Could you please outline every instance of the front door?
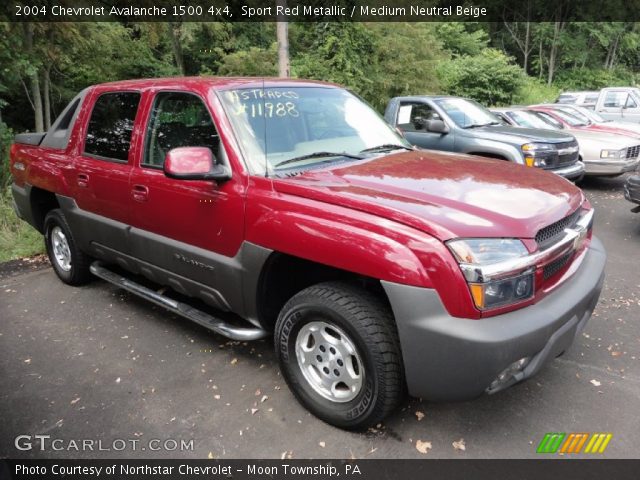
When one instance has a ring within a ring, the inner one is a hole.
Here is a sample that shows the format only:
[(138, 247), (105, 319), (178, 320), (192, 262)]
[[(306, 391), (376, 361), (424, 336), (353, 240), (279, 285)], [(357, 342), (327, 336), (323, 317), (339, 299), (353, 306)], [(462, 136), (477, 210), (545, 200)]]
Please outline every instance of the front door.
[(640, 122), (640, 99), (637, 99), (633, 94), (626, 90), (608, 90), (605, 94), (602, 105), (597, 112), (606, 119), (627, 121), (632, 122)]
[(426, 130), (425, 123), (430, 120), (443, 120), (439, 114), (429, 105), (425, 103), (413, 102), (402, 102), (398, 114), (397, 121), (397, 125), (407, 140), (412, 144), (424, 149), (428, 149), (450, 151), (454, 151), (454, 133), (442, 133), (430, 132)]
[[(142, 155), (130, 178), (131, 232), (133, 255), (153, 267), (176, 275), (168, 277), (179, 283), (181, 278), (223, 291), (220, 285), (226, 283), (228, 287), (238, 289), (229, 278), (235, 278), (239, 268), (235, 258), (243, 241), (244, 189), (239, 175), (234, 174), (232, 179), (219, 184), (213, 181), (171, 179), (164, 175), (163, 166), (166, 154), (173, 148), (194, 146), (211, 148), (217, 162), (226, 162), (226, 155), (208, 108), (199, 96), (188, 92), (160, 91), (155, 93), (147, 122)], [(224, 306), (226, 300), (218, 298), (212, 302)], [(171, 285), (179, 290), (189, 283)]]

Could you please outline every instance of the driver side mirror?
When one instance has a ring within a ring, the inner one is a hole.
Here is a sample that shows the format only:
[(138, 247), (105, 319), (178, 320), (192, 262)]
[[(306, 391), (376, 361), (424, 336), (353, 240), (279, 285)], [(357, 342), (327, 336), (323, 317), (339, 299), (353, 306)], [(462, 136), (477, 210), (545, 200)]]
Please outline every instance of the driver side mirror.
[(428, 132), (444, 134), (448, 133), (449, 129), (443, 120), (433, 119), (426, 121), (426, 129)]
[(227, 166), (216, 163), (215, 158), (211, 149), (204, 147), (179, 147), (169, 151), (166, 156), (163, 168), (165, 175), (170, 178), (186, 180), (213, 180), (220, 182), (231, 179), (231, 172)]

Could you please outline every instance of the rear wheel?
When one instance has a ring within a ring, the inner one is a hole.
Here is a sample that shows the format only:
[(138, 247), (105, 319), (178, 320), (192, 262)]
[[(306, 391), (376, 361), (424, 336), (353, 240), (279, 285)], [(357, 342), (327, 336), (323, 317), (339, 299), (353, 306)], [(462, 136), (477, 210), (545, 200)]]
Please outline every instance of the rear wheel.
[(45, 243), (48, 256), (56, 274), (62, 281), (70, 285), (81, 285), (86, 283), (90, 280), (91, 276), (89, 268), (91, 258), (78, 249), (70, 228), (66, 221), (64, 215), (60, 209), (54, 209), (47, 214), (44, 221)]
[(400, 349), (393, 317), (387, 306), (368, 292), (344, 283), (330, 282), (310, 287), (300, 292), (290, 299), (281, 311), (275, 330), (276, 351), (285, 380), (299, 401), (317, 417), (338, 427), (352, 429), (369, 427), (379, 422), (399, 404), (404, 392), (404, 380)]

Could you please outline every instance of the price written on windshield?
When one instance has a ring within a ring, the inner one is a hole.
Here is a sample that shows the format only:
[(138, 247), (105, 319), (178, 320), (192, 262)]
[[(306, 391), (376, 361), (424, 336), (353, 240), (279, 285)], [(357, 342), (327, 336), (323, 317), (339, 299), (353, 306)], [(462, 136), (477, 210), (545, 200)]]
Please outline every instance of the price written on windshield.
[(242, 115), (246, 115), (252, 118), (259, 117), (298, 117), (299, 114), (295, 100), (299, 98), (298, 93), (294, 91), (263, 89), (252, 89), (252, 90), (230, 91), (235, 107), (233, 113), (238, 116)]

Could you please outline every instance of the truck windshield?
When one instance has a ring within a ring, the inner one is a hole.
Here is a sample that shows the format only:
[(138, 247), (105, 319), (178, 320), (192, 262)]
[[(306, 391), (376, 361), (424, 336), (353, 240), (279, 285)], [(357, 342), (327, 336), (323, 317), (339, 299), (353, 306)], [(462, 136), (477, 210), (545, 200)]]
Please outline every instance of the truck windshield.
[(589, 124), (593, 122), (592, 121), (589, 116), (586, 115), (572, 106), (570, 106), (566, 108), (560, 107), (556, 110), (560, 110), (561, 112), (565, 112), (573, 116), (585, 124)]
[(589, 123), (588, 119), (584, 121), (570, 113), (556, 109), (553, 111), (555, 115), (559, 117), (563, 121), (572, 127), (578, 127), (587, 126)]
[(600, 123), (604, 123), (608, 121), (594, 111), (584, 107), (580, 106), (573, 106), (573, 110), (579, 112), (593, 122)]
[(295, 169), (299, 170), (334, 161), (353, 161), (375, 153), (411, 148), (409, 144), (370, 107), (356, 96), (343, 89), (327, 87), (307, 87), (288, 86), (284, 87), (249, 88), (220, 91), (219, 95), (250, 167), (254, 173), (267, 175), (272, 172)]
[(492, 125), (499, 125), (502, 123), (497, 116), (481, 105), (473, 101), (461, 98), (445, 98), (434, 101), (450, 118), (456, 125), (462, 128), (468, 128)]

